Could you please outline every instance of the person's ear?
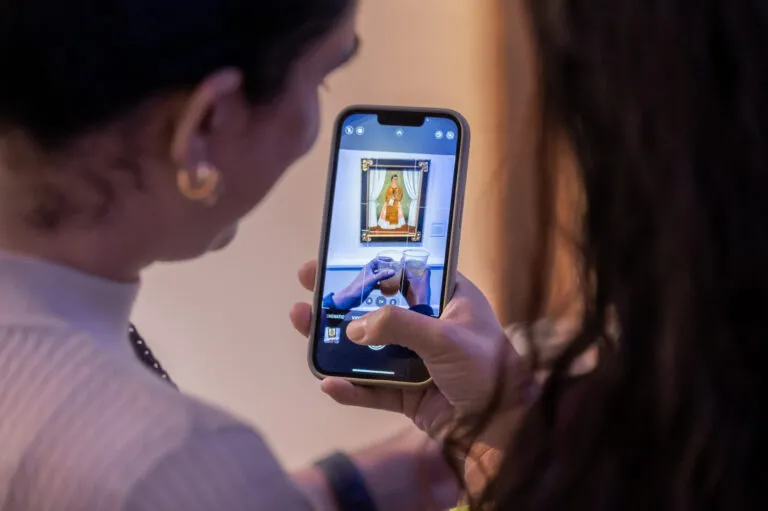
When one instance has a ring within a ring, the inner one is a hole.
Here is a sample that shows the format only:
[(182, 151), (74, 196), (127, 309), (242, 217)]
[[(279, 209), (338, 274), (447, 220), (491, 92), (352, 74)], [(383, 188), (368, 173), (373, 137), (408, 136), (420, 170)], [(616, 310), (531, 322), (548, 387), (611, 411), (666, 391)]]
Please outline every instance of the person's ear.
[(235, 69), (224, 69), (211, 75), (202, 82), (189, 97), (177, 120), (171, 142), (170, 156), (177, 169), (179, 187), (182, 194), (193, 200), (209, 200), (222, 179), (211, 157), (210, 147), (212, 135), (226, 123), (237, 122), (235, 117), (243, 114), (238, 107), (239, 101), (233, 101), (233, 96), (239, 93), (242, 85), (242, 73)]

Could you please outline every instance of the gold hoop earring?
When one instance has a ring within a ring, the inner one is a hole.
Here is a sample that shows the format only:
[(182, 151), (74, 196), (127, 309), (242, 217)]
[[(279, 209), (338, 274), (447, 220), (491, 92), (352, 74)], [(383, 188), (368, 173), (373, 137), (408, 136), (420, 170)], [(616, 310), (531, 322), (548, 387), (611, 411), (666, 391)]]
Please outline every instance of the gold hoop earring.
[(205, 163), (201, 163), (193, 173), (186, 170), (179, 170), (177, 174), (177, 185), (180, 192), (187, 199), (198, 202), (202, 202), (210, 206), (214, 205), (218, 198), (218, 191), (221, 178), (221, 173), (216, 168), (209, 164)]

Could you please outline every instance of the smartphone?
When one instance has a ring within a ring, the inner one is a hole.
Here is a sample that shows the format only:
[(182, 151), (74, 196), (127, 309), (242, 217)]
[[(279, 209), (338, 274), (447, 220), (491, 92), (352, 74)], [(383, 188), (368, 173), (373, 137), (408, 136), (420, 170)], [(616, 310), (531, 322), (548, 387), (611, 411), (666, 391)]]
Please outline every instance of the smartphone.
[(346, 337), (346, 328), (350, 322), (382, 307), (399, 306), (438, 318), (454, 290), (470, 135), (467, 121), (459, 113), (441, 109), (362, 106), (347, 108), (337, 119), (327, 186), (309, 351), (309, 366), (317, 377), (337, 376), (366, 385), (421, 386), (431, 381), (423, 361), (414, 352), (399, 346), (358, 346)]

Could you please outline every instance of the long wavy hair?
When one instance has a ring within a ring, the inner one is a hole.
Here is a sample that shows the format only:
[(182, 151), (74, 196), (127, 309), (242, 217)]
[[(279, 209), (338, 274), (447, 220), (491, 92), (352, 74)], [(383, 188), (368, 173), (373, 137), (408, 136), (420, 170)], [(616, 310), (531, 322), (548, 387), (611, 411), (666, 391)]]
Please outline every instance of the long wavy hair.
[[(559, 357), (537, 403), (529, 410), (501, 467), (477, 508), (508, 511), (561, 510), (682, 511), (768, 509), (766, 454), (768, 391), (768, 270), (768, 2), (760, 0), (528, 0), (539, 56), (542, 102), (541, 168), (538, 177), (540, 204), (551, 207), (558, 176), (549, 159), (556, 135), (565, 132), (576, 152), (585, 202), (578, 260), (583, 284), (584, 319), (582, 328)], [(594, 345), (600, 349), (597, 370), (576, 382), (566, 374), (576, 358)], [(552, 233), (553, 216), (543, 208), (538, 216), (542, 233)], [(537, 292), (531, 296), (542, 297), (547, 278), (538, 266)], [(605, 333), (609, 315), (617, 322), (619, 334), (615, 339)], [(551, 251), (552, 241), (541, 243), (541, 251)]]

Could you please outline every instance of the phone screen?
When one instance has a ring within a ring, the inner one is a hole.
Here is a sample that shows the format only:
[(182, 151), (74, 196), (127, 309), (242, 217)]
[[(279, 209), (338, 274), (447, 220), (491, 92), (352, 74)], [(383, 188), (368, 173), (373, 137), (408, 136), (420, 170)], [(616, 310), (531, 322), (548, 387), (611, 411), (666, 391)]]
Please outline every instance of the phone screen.
[(421, 360), (411, 351), (399, 346), (358, 346), (347, 339), (346, 328), (351, 321), (385, 306), (397, 306), (438, 317), (445, 305), (448, 271), (447, 259), (454, 232), (452, 222), (457, 192), (459, 156), (463, 135), (461, 123), (450, 115), (431, 114), (403, 117), (381, 112), (351, 112), (339, 120), (334, 162), (331, 169), (328, 209), (318, 283), (322, 298), (317, 308), (313, 354), (315, 366), (323, 375), (414, 383), (426, 382), (430, 377)]

